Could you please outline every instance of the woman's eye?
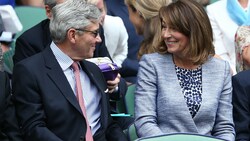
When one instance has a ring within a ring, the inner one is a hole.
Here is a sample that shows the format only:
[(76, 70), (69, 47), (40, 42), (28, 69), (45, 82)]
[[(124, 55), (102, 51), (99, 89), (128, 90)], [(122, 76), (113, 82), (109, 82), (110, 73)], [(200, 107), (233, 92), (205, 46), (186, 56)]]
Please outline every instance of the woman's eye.
[(168, 28), (164, 25), (161, 25), (162, 30), (163, 29), (164, 29)]

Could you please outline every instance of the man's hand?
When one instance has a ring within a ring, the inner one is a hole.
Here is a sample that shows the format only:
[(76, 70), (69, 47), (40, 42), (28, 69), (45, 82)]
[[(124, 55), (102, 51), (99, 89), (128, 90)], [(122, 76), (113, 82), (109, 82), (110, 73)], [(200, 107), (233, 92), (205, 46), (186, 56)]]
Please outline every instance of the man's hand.
[(108, 89), (109, 91), (107, 92), (112, 93), (117, 90), (118, 86), (118, 84), (120, 81), (120, 77), (121, 77), (119, 73), (118, 73), (117, 77), (113, 80), (111, 80), (107, 81)]

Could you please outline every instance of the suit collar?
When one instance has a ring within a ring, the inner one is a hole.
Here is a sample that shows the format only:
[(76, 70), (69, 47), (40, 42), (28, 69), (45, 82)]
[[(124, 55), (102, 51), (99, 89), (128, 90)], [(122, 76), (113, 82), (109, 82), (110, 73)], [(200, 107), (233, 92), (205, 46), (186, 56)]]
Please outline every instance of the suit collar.
[(89, 63), (91, 63), (86, 61), (86, 60), (81, 61), (79, 62), (84, 72), (87, 74), (91, 81), (103, 95), (104, 93), (103, 87), (101, 82), (100, 84), (100, 80), (97, 80), (100, 78), (95, 77), (93, 73), (89, 68), (90, 67)]

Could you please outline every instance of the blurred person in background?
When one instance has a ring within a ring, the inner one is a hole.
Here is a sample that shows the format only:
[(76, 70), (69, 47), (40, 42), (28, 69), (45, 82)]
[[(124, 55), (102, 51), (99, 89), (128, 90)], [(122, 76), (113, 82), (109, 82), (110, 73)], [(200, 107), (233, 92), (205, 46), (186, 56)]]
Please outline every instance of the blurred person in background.
[(250, 67), (250, 26), (239, 26), (239, 28), (237, 30), (235, 37), (235, 42), (236, 60), (236, 69), (237, 73), (242, 71), (244, 70), (248, 70)]
[(20, 132), (18, 123), (16, 117), (15, 108), (12, 99), (11, 89), (10, 86), (10, 82), (8, 74), (4, 71), (4, 66), (3, 53), (1, 42), (0, 44), (0, 140), (3, 141), (21, 141), (23, 140)]
[(32, 6), (44, 8), (44, 4), (43, 0), (17, 0), (15, 2), (17, 7), (18, 6)]
[(171, 0), (156, 0), (152, 1), (146, 0), (135, 0), (137, 1), (131, 0), (125, 0), (125, 2), (128, 8), (129, 16), (130, 21), (131, 21), (135, 28), (137, 34), (143, 36), (143, 40), (141, 41), (139, 51), (137, 52), (137, 56), (138, 60), (136, 61), (139, 61), (143, 54), (145, 54), (152, 53), (156, 51), (155, 49), (156, 45), (159, 41), (160, 37), (160, 27), (155, 25), (160, 25), (158, 17), (159, 9), (163, 6), (167, 5), (173, 1)]
[[(103, 27), (104, 31), (105, 43), (110, 56), (115, 63), (121, 68), (122, 68), (122, 64), (127, 57), (128, 51), (128, 34), (123, 22), (121, 18), (117, 16), (113, 16), (107, 15), (107, 13), (106, 4), (104, 0), (99, 0), (102, 4), (102, 10), (105, 15), (101, 24)], [(88, 0), (89, 2), (92, 0)]]
[(0, 3), (0, 5), (12, 5), (10, 6), (15, 7), (15, 0), (1, 0)]
[(221, 57), (223, 59), (229, 62), (232, 70), (234, 75), (235, 73), (236, 75), (236, 57), (234, 41), (236, 30), (237, 30), (239, 26), (246, 25), (250, 25), (250, 4), (249, 0), (218, 0), (218, 1), (211, 4), (206, 7), (207, 12), (212, 26), (214, 39), (215, 53)]
[(3, 141), (22, 141), (22, 137), (19, 128), (16, 117), (15, 108), (12, 100), (12, 96), (10, 84), (9, 76), (5, 71), (3, 54), (7, 51), (9, 50), (9, 42), (12, 41), (12, 36), (8, 36), (4, 35), (7, 33), (3, 33), (5, 29), (4, 28), (3, 24), (4, 24), (0, 14), (0, 29), (1, 33), (0, 38), (0, 140)]
[(13, 66), (12, 57), (13, 49), (14, 51), (13, 46), (14, 39), (16, 34), (21, 31), (23, 27), (20, 21), (17, 16), (15, 11), (13, 7), (9, 5), (0, 5), (0, 21), (1, 19), (0, 28), (0, 41), (4, 54), (5, 59), (4, 63), (4, 67), (5, 71), (7, 71), (10, 76), (11, 76)]

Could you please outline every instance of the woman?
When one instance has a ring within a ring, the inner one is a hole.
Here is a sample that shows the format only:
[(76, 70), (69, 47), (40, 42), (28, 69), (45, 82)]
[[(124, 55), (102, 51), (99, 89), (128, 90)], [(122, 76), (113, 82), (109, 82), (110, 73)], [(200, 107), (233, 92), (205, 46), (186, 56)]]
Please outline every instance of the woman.
[(232, 115), (232, 106), (231, 102), (232, 92), (230, 69), (229, 64), (224, 60), (213, 57), (214, 53), (212, 29), (206, 12), (200, 4), (192, 0), (179, 0), (161, 8), (159, 15), (161, 22), (162, 40), (161, 45), (157, 47), (157, 53), (149, 54), (143, 56), (139, 64), (138, 80), (135, 93), (135, 125), (139, 137), (153, 136), (157, 135), (175, 133), (192, 133), (211, 136), (224, 139), (229, 141), (233, 141), (235, 137), (233, 120)]
[(209, 5), (206, 7), (207, 11), (212, 27), (214, 35), (214, 41), (215, 51), (220, 57), (229, 62), (234, 74), (236, 74), (236, 61), (235, 63), (236, 57), (234, 43), (234, 38), (237, 28), (242, 25), (249, 25), (250, 23), (250, 5), (249, 0), (221, 0)]
[(236, 60), (236, 69), (237, 73), (244, 70), (248, 70), (250, 67), (250, 47), (250, 26), (240, 26), (237, 30), (235, 37), (235, 42)]
[(128, 7), (130, 21), (132, 22), (136, 30), (137, 34), (142, 35), (143, 35), (144, 38), (140, 46), (140, 48), (138, 54), (138, 55), (139, 60), (143, 54), (146, 54), (156, 52), (156, 46), (160, 39), (159, 40), (160, 34), (160, 24), (158, 18), (159, 9), (163, 6), (165, 6), (171, 3), (173, 1), (171, 0), (125, 0), (125, 2)]

